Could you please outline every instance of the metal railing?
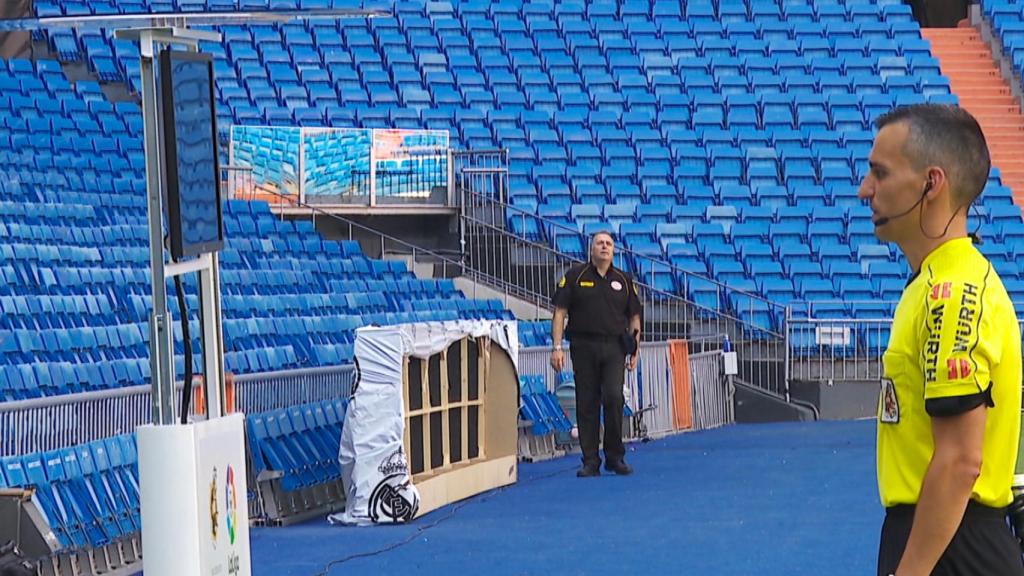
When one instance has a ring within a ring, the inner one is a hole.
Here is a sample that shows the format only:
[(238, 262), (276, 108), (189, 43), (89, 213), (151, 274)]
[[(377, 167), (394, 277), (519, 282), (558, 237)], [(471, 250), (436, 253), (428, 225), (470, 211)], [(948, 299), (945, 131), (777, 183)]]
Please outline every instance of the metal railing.
[(253, 171), (251, 167), (228, 165), (220, 167), (221, 175), (221, 183), (224, 199), (243, 199), (252, 200), (256, 189), (253, 177)]
[[(783, 395), (788, 395), (788, 354), (785, 307), (762, 297), (676, 267), (658, 258), (617, 247), (616, 265), (624, 269), (638, 270), (643, 274), (636, 279), (644, 309), (644, 338), (650, 341), (687, 339), (692, 353), (721, 349), (724, 336), (728, 336), (739, 355), (741, 376), (766, 390)], [(489, 154), (484, 161), (474, 164), (462, 158), (455, 166), (471, 165), (472, 170), (463, 169), (456, 177), (461, 207), (460, 240), (463, 247), (464, 274), (474, 281), (493, 286), (539, 310), (551, 311), (550, 299), (559, 280), (569, 267), (582, 261), (583, 254), (567, 254), (557, 248), (558, 235), (577, 237), (582, 248), (588, 244), (577, 229), (546, 219), (501, 201), (507, 188), (507, 170), (500, 165), (500, 155)], [(661, 289), (657, 285), (675, 286), (677, 281), (692, 289), (699, 285), (709, 297), (706, 304), (696, 302), (677, 293)], [(527, 230), (527, 222), (536, 223), (541, 237), (529, 238), (509, 231), (509, 223), (518, 220), (524, 224), (520, 230)], [(670, 279), (663, 285), (658, 275)], [(490, 163), (495, 166), (477, 166)]]
[[(643, 437), (658, 438), (675, 432), (674, 395), (669, 357), (669, 344), (665, 342), (643, 342), (641, 346), (637, 370), (626, 374), (625, 384), (626, 404), (634, 414), (627, 427), (627, 436), (632, 439)], [(719, 350), (689, 354), (693, 423), (691, 430), (702, 430), (718, 427), (735, 422), (732, 396), (728, 382), (724, 375), (723, 357)], [(543, 375), (549, 391), (555, 392), (558, 380), (549, 363), (550, 347), (531, 347), (520, 349), (519, 358), (520, 375)], [(565, 371), (572, 372), (571, 355), (567, 355)]]
[(246, 413), (256, 413), (279, 409), (294, 405), (350, 396), (355, 370), (353, 365), (334, 366), (280, 371), (266, 373), (241, 375), (234, 378), (239, 409)]
[(714, 428), (735, 422), (735, 408), (732, 387), (727, 377), (724, 376), (725, 369), (723, 355), (718, 353), (700, 353), (689, 356), (691, 376), (693, 412), (693, 430), (702, 430)]
[[(879, 381), (884, 375), (883, 355), (887, 347), (893, 322), (892, 318), (791, 318), (788, 322), (788, 339), (790, 343), (790, 377), (795, 380), (820, 381)], [(1018, 319), (1024, 333), (1024, 319)], [(1015, 304), (1016, 310), (1021, 310), (1021, 306)]]
[[(455, 156), (460, 203), (463, 208), (463, 216), (505, 232), (509, 224), (519, 222), (522, 230), (535, 223), (543, 236), (547, 236), (550, 245), (557, 251), (559, 238), (580, 240), (585, 251), (589, 241), (577, 227), (543, 218), (518, 206), (509, 205), (507, 198), (508, 171), (501, 163), (503, 155), (496, 151), (464, 152)], [(750, 313), (763, 310), (775, 315), (783, 316), (786, 307), (751, 291), (744, 290), (676, 266), (662, 258), (640, 253), (618, 245), (616, 249), (618, 264), (632, 261), (636, 270), (651, 278), (654, 284), (662, 277), (689, 287), (694, 280), (718, 293), (720, 305), (716, 308), (702, 307), (717, 314), (729, 315), (729, 307), (721, 305), (723, 299), (729, 304), (743, 303), (747, 306), (735, 305), (734, 309)], [(781, 336), (783, 330), (765, 326), (756, 328)], [(464, 230), (463, 237), (468, 234), (470, 230)], [(745, 321), (731, 316), (734, 321)]]
[(447, 147), (420, 147), (403, 150), (405, 162), (418, 161), (415, 167), (402, 167), (378, 166), (375, 170), (375, 204), (413, 203), (448, 204), (449, 176), (449, 152)]
[[(566, 254), (542, 241), (522, 237), (508, 230), (506, 224), (511, 219), (533, 219), (553, 234), (571, 235), (587, 242), (576, 229), (540, 218), (517, 207), (504, 204), (474, 192), (463, 190), (463, 227), (466, 267), (485, 279), (499, 282), (518, 297), (550, 310), (550, 299), (559, 280), (569, 267), (584, 261), (579, 255)], [(674, 278), (684, 277), (708, 283), (720, 306), (713, 307), (691, 301), (677, 294), (660, 289), (641, 278), (634, 278), (638, 286), (643, 288), (645, 304), (669, 306), (679, 313), (646, 318), (647, 334), (654, 340), (695, 336), (699, 339), (736, 332), (725, 328), (737, 325), (745, 330), (737, 336), (739, 340), (757, 339), (761, 340), (782, 339), (784, 334), (769, 325), (756, 325), (735, 315), (722, 301), (730, 297), (752, 316), (759, 311), (764, 311), (766, 320), (773, 314), (784, 318), (785, 308), (755, 294), (735, 289), (712, 279), (693, 275), (661, 260), (624, 248), (616, 247), (616, 266), (625, 270), (635, 269), (652, 272), (647, 276), (657, 283), (659, 274)], [(687, 331), (678, 322), (689, 318), (699, 329)]]
[(453, 151), (451, 165), (453, 172), (453, 177), (448, 180), (453, 184), (452, 195), (453, 199), (457, 201), (461, 199), (460, 194), (456, 191), (470, 189), (480, 194), (486, 195), (504, 203), (508, 201), (509, 192), (508, 153), (507, 149)]
[[(149, 423), (152, 417), (151, 387), (143, 385), (116, 389), (0, 403), (0, 456), (17, 456), (35, 452), (55, 450), (135, 431), (138, 426)], [(294, 405), (344, 397), (350, 394), (354, 370), (353, 365), (296, 370), (235, 376), (236, 410), (246, 414), (284, 408)], [(175, 402), (180, 401), (181, 383), (176, 386)]]
[[(459, 254), (451, 251), (433, 250), (418, 246), (341, 215), (331, 212), (329, 208), (301, 202), (274, 192), (265, 192), (270, 198), (271, 206), (281, 206), (286, 205), (308, 210), (314, 227), (318, 219), (326, 218), (340, 225), (337, 229), (344, 232), (344, 239), (359, 241), (362, 251), (370, 258), (401, 260), (418, 276), (424, 273), (430, 278), (451, 278), (459, 275), (464, 266)], [(286, 219), (284, 213), (279, 213), (279, 218)], [(467, 296), (475, 298), (478, 294), (472, 293)]]
[(790, 378), (797, 380), (846, 381), (879, 380), (883, 374), (882, 355), (888, 342), (888, 336), (892, 323), (892, 318), (876, 319), (791, 318), (788, 323), (788, 339), (790, 343)]
[[(577, 229), (544, 219), (501, 201), (508, 196), (507, 151), (501, 150), (473, 152), (457, 151), (451, 152), (455, 200), (461, 205), (460, 228), (461, 254), (424, 249), (344, 217), (307, 204), (299, 204), (316, 219), (326, 217), (342, 223), (349, 239), (359, 239), (368, 256), (405, 260), (415, 272), (448, 279), (460, 275), (472, 281), (469, 297), (492, 297), (491, 289), (508, 303), (513, 298), (529, 304), (536, 319), (546, 317), (551, 311), (550, 299), (558, 280), (570, 266), (581, 261), (579, 257), (564, 253), (544, 242), (521, 237), (507, 230), (508, 218), (537, 221), (555, 241), (559, 234), (582, 238)], [(687, 339), (691, 353), (721, 349), (725, 335), (739, 353), (741, 376), (768, 391), (786, 396), (789, 364), (785, 308), (763, 297), (693, 273), (656, 258), (620, 248), (617, 261), (624, 269), (629, 261), (635, 270), (648, 271), (649, 284), (638, 278), (644, 309), (644, 338), (649, 341)], [(665, 278), (690, 286), (698, 282), (711, 296), (706, 305), (654, 286)], [(292, 204), (294, 199), (270, 192), (271, 203)]]
[(641, 344), (637, 370), (626, 373), (626, 405), (631, 407), (633, 417), (626, 428), (632, 438), (650, 437), (656, 438), (675, 432), (673, 394), (668, 343), (663, 342)]

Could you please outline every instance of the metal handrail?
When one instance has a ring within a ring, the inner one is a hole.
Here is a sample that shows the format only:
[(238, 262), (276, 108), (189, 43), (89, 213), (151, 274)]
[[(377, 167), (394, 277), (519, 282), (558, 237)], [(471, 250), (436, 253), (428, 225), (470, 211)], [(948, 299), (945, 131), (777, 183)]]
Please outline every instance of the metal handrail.
[[(323, 208), (305, 203), (277, 191), (267, 190), (262, 190), (263, 193), (288, 201), (291, 205), (310, 210), (314, 226), (316, 217), (327, 217), (348, 226), (348, 237), (351, 241), (353, 237), (352, 231), (356, 229), (378, 236), (381, 242), (381, 256), (389, 252), (385, 249), (385, 241), (408, 249), (411, 254), (425, 254), (440, 261), (459, 267), (462, 263), (440, 252), (418, 246), (365, 225)], [(280, 219), (284, 221), (284, 215), (280, 214)]]
[[(731, 291), (748, 299), (749, 311), (754, 313), (754, 302), (764, 303), (771, 313), (785, 314), (786, 307), (755, 294), (730, 287), (726, 284), (685, 271), (659, 260), (625, 249), (616, 248), (616, 252), (634, 258), (641, 258), (653, 264), (664, 264), (675, 272), (683, 272), (701, 280), (712, 282), (722, 296), (729, 296), (722, 291)], [(641, 279), (633, 279), (636, 283), (650, 293), (663, 300), (673, 300), (685, 303), (695, 309), (713, 313), (723, 319), (735, 322), (747, 328), (768, 334), (778, 338), (783, 338), (785, 334), (754, 325), (733, 315), (727, 310), (709, 308), (679, 295), (658, 289), (646, 283)], [(509, 236), (529, 245), (532, 249), (555, 255), (570, 262), (579, 263), (583, 260), (562, 252), (544, 243), (535, 242), (514, 234), (494, 223), (474, 220), (474, 224), (494, 233)], [(539, 220), (545, 225), (550, 224), (570, 231), (577, 236), (581, 236), (579, 231), (539, 217), (518, 208), (470, 190), (463, 190), (469, 197), (497, 205), (502, 212), (502, 220), (509, 209)], [(543, 298), (544, 296), (526, 291), (525, 296)], [(484, 208), (483, 204), (472, 204), (473, 207)], [(464, 202), (464, 209), (470, 206)]]
[[(461, 239), (468, 268), (485, 268), (491, 275), (504, 275), (498, 282), (550, 309), (549, 293), (554, 289), (559, 266), (565, 268), (581, 259), (566, 254), (544, 242), (530, 240), (508, 230), (507, 192), (509, 188), (508, 159), (507, 151), (496, 151), (489, 154), (462, 153), (453, 156), (453, 185), (458, 187), (455, 196), (462, 214)], [(699, 304), (680, 294), (657, 289), (640, 278), (637, 285), (644, 287), (643, 296), (652, 298), (645, 307), (645, 335), (657, 339), (686, 338), (726, 333), (745, 350), (740, 361), (740, 371), (757, 384), (788, 395), (788, 330), (772, 329), (785, 326), (790, 311), (782, 305), (703, 277), (716, 301)], [(659, 275), (686, 271), (626, 249), (622, 255), (644, 262), (656, 262), (664, 266), (653, 266), (656, 283)], [(710, 343), (704, 338), (697, 346), (690, 345), (690, 352), (716, 347), (722, 343)], [(746, 310), (752, 312), (749, 321), (736, 317)], [(758, 324), (761, 313), (768, 316), (768, 321)], [(565, 229), (562, 224), (547, 222), (559, 229)], [(520, 208), (511, 207), (518, 214), (526, 215)], [(466, 168), (484, 168), (470, 171)]]
[[(696, 309), (713, 313), (725, 319), (742, 324), (746, 324), (743, 320), (733, 316), (728, 312), (710, 308), (687, 299), (676, 294), (664, 291), (647, 284), (640, 280), (634, 279), (635, 283), (644, 289), (647, 293), (657, 295), (659, 300), (664, 300), (680, 302)], [(531, 241), (512, 234), (507, 230), (486, 222), (476, 221), (476, 224), (490, 231), (514, 237), (518, 240), (531, 245), (531, 248), (554, 255), (574, 263), (583, 263), (584, 260), (569, 255), (549, 246)], [(517, 294), (529, 297), (535, 297), (543, 301), (547, 301), (547, 297), (512, 283), (508, 283), (518, 289)], [(782, 335), (757, 327), (750, 326), (760, 331), (771, 333), (780, 337)], [(484, 274), (485, 277), (493, 278), (493, 276)], [(552, 309), (549, 303), (547, 309)]]
[[(662, 265), (668, 268), (671, 272), (711, 283), (720, 289), (730, 291), (763, 302), (773, 309), (784, 310), (786, 306), (769, 300), (763, 296), (734, 287), (709, 277), (705, 276), (677, 267), (669, 261), (654, 258), (650, 256), (638, 253), (628, 248), (622, 247), (616, 247), (616, 252), (637, 259), (645, 260), (653, 264)], [(566, 234), (581, 237), (585, 236), (579, 230), (561, 223), (550, 220), (513, 205), (499, 202), (506, 210), (518, 213), (524, 220), (528, 218), (536, 220), (546, 227), (563, 230)], [(485, 196), (468, 190), (471, 195), (494, 201)]]

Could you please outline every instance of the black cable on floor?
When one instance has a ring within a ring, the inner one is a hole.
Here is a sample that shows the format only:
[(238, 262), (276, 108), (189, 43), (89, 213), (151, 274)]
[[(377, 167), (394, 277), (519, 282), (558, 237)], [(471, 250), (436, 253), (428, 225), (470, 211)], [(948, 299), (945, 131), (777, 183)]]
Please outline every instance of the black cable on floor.
[(448, 513), (426, 525), (420, 527), (408, 537), (403, 540), (380, 549), (368, 552), (357, 553), (328, 563), (323, 570), (313, 576), (327, 576), (331, 569), (352, 560), (377, 556), (395, 550), (412, 542), (419, 536), (428, 530), (453, 517), (458, 510), (473, 502), (483, 502), (513, 486), (528, 484), (535, 481), (552, 477), (569, 471), (578, 469), (578, 464), (571, 467), (564, 468), (520, 482), (497, 489), (465, 500), (451, 507)]

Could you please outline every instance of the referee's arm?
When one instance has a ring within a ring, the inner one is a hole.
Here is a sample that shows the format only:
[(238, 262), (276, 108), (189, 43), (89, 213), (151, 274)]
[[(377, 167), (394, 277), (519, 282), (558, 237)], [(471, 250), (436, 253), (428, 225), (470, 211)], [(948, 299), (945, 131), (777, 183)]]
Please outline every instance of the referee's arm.
[(982, 461), (982, 447), (986, 418), (986, 406), (982, 404), (960, 415), (932, 417), (932, 434), (934, 439), (935, 451), (926, 474), (916, 508), (909, 540), (896, 573), (897, 576), (928, 576), (945, 551), (960, 525), (975, 482), (980, 473)]
[[(953, 538), (962, 520), (976, 481), (981, 473), (984, 435), (988, 407), (991, 401), (990, 367), (998, 362), (1001, 335), (993, 329), (991, 318), (985, 318), (978, 287), (965, 283), (945, 282), (933, 294), (950, 294), (946, 298), (926, 297), (927, 318), (920, 335), (924, 348), (921, 359), (925, 382), (925, 409), (931, 417), (934, 452), (923, 482), (908, 542), (897, 571), (897, 576), (926, 576), (930, 574)], [(970, 331), (963, 330), (963, 322), (970, 324)]]

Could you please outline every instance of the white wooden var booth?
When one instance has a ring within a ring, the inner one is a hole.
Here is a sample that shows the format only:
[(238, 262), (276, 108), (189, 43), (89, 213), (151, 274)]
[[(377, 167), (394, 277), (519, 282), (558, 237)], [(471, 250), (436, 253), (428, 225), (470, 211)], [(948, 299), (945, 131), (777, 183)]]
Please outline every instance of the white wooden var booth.
[(357, 329), (355, 346), (356, 380), (346, 414), (339, 453), (346, 496), (346, 510), (330, 517), (331, 522), (357, 525), (405, 522), (445, 505), (517, 481), (517, 427), (519, 402), (517, 325), (514, 321), (480, 321), (409, 324)]

